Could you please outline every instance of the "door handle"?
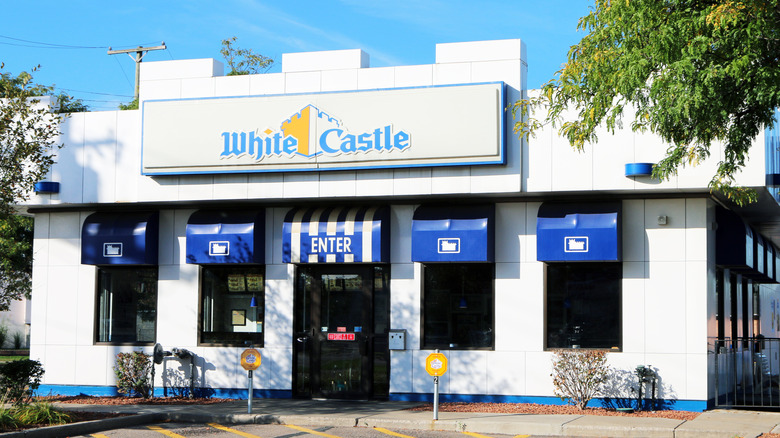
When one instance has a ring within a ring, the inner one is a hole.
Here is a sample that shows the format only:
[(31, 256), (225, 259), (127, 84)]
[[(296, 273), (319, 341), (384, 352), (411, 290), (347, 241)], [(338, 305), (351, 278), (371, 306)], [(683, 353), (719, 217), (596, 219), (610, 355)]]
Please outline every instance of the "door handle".
[(301, 337), (297, 337), (296, 340), (298, 342), (304, 342), (308, 340), (308, 336), (303, 336)]

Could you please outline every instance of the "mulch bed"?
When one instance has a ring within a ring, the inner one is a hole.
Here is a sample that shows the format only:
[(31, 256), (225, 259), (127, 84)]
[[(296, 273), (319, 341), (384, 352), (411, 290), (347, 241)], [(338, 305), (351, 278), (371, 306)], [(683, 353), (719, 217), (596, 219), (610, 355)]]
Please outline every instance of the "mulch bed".
[[(613, 409), (597, 408), (589, 407), (584, 410), (579, 410), (575, 406), (565, 405), (547, 405), (524, 403), (439, 403), (439, 412), (471, 412), (528, 414), (545, 415), (589, 415), (612, 416), (643, 417), (665, 418), (689, 421), (699, 416), (700, 412), (668, 410), (648, 411), (642, 411), (630, 413), (619, 412)], [(432, 404), (428, 403), (409, 409), (416, 411), (432, 411)]]

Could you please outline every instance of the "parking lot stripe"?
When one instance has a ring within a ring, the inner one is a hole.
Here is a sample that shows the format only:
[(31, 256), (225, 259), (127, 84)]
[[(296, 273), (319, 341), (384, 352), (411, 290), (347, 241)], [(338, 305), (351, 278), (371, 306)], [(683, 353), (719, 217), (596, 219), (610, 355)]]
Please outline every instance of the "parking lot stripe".
[(384, 428), (378, 427), (374, 427), (374, 429), (378, 431), (383, 433), (401, 438), (415, 438), (410, 436), (394, 432)]
[(473, 437), (476, 438), (492, 438), (488, 436), (476, 433), (463, 431), (462, 433)]
[(102, 434), (91, 434), (90, 436), (97, 438), (110, 438), (106, 435)]
[(162, 428), (158, 426), (145, 426), (149, 429), (162, 434), (168, 436), (172, 438), (186, 438), (186, 437), (167, 430)]
[(286, 427), (312, 434), (314, 434), (330, 438), (342, 438), (335, 435), (333, 435), (325, 433), (310, 429), (304, 428), (299, 426), (291, 425), (285, 425)]
[(248, 433), (234, 429), (215, 423), (206, 423), (210, 426), (217, 429), (228, 432), (236, 434), (242, 436), (246, 438), (262, 438), (258, 436)]

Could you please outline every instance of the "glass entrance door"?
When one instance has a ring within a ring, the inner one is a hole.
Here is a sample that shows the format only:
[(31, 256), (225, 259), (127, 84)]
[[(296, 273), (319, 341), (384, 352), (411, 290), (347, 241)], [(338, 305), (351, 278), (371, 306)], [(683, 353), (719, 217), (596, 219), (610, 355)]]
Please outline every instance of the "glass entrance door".
[(388, 388), (389, 356), (387, 345), (387, 333), (389, 318), (389, 306), (388, 267), (357, 265), (333, 266), (299, 267), (295, 294), (294, 325), (294, 395), (300, 397), (362, 399), (387, 397)]

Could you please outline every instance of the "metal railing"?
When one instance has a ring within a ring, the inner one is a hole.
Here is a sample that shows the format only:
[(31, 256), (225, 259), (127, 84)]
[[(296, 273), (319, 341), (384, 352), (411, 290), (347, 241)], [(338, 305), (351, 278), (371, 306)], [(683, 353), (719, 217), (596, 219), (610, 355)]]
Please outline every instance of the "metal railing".
[(708, 350), (714, 357), (715, 397), (715, 407), (780, 407), (780, 338), (733, 338), (731, 339), (710, 339)]

